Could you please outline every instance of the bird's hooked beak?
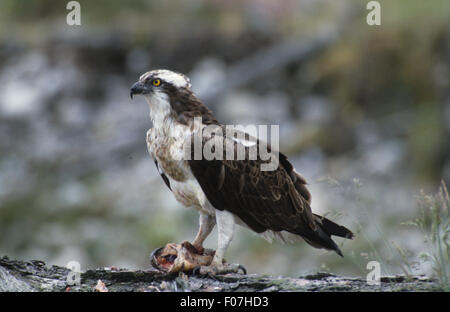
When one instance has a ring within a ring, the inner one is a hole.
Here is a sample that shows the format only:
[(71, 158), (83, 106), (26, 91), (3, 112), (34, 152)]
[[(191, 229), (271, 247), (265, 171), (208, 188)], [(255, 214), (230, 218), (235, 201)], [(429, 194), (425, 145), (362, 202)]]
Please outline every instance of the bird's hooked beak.
[(142, 82), (138, 81), (131, 86), (130, 91), (130, 98), (133, 99), (133, 95), (138, 94), (146, 94), (150, 92), (150, 91), (147, 86), (145, 86)]

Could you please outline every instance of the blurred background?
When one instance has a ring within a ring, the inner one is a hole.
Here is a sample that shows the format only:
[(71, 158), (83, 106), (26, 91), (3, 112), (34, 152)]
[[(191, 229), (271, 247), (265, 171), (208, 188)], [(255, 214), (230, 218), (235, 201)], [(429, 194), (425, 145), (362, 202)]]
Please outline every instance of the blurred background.
[[(0, 254), (19, 259), (38, 259), (64, 266), (71, 260), (79, 261), (83, 269), (107, 266), (149, 269), (149, 252), (167, 243), (194, 239), (198, 224), (198, 213), (178, 204), (159, 176), (146, 148), (145, 133), (151, 126), (148, 107), (143, 98), (129, 99), (129, 88), (141, 74), (151, 69), (165, 68), (185, 73), (190, 77), (195, 92), (214, 112), (220, 121), (231, 124), (280, 124), (280, 148), (310, 183), (313, 211), (327, 216), (353, 230), (357, 237), (352, 241), (336, 239), (346, 257), (341, 258), (334, 253), (315, 249), (303, 242), (286, 245), (279, 242), (269, 243), (246, 229), (239, 228), (226, 256), (229, 261), (243, 264), (250, 273), (293, 276), (320, 271), (352, 276), (365, 276), (367, 261), (380, 261), (383, 275), (407, 272), (432, 274), (432, 267), (419, 256), (430, 249), (421, 230), (406, 223), (418, 217), (420, 193), (436, 194), (441, 180), (450, 182), (450, 2), (446, 0), (381, 1), (381, 26), (367, 26), (367, 1), (303, 0), (266, 1), (262, 0), (81, 1), (81, 26), (67, 26), (67, 1), (43, 1), (1, 0), (0, 5)], [(217, 235), (214, 230), (205, 247), (216, 248)]]

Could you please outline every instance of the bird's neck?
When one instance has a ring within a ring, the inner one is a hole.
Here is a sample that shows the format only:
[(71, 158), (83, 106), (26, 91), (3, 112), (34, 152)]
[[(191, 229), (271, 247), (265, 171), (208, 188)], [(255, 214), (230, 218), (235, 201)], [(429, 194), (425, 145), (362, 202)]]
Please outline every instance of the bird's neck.
[(172, 98), (164, 94), (160, 94), (150, 97), (146, 97), (150, 111), (150, 115), (154, 128), (167, 132), (173, 125), (178, 124), (192, 128), (197, 128), (202, 125), (219, 124), (218, 122), (210, 110), (194, 96), (192, 95), (188, 101), (181, 101), (176, 98)]
[(150, 114), (150, 118), (153, 124), (153, 127), (157, 129), (163, 129), (167, 127), (170, 123), (171, 115), (171, 111), (170, 104), (167, 99), (157, 97), (149, 98), (146, 97), (146, 100), (149, 106)]

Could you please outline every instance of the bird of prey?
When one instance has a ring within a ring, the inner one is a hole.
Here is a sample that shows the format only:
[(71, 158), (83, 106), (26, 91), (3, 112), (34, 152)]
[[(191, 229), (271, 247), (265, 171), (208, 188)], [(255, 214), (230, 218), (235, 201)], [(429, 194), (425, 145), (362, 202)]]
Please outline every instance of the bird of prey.
[[(277, 237), (283, 240), (289, 240), (293, 237), (302, 238), (313, 247), (333, 250), (342, 256), (340, 249), (331, 238), (332, 235), (351, 239), (353, 235), (350, 230), (312, 212), (311, 207), (311, 196), (306, 186), (307, 182), (294, 168), (285, 155), (277, 151), (271, 149), (270, 145), (245, 133), (239, 139), (215, 118), (211, 110), (200, 101), (192, 91), (189, 78), (183, 74), (163, 69), (149, 71), (141, 76), (137, 82), (132, 85), (129, 96), (142, 95), (148, 103), (153, 126), (147, 133), (146, 140), (149, 153), (164, 181), (179, 202), (187, 207), (194, 208), (199, 212), (199, 230), (192, 244), (200, 255), (204, 251), (203, 243), (216, 224), (218, 228), (218, 245), (210, 265), (200, 268), (200, 272), (207, 274), (218, 274), (226, 272), (238, 272), (239, 266), (235, 264), (228, 264), (222, 259), (232, 239), (236, 223), (266, 237)], [(202, 148), (212, 143), (223, 144), (223, 157), (208, 158), (204, 157), (194, 157), (195, 143), (195, 135)], [(251, 146), (267, 149), (271, 157), (277, 157), (277, 166), (272, 170), (260, 170), (269, 160), (260, 156), (250, 157)], [(243, 147), (245, 157), (228, 159), (225, 154), (226, 149), (235, 152)], [(206, 128), (212, 126), (221, 131), (202, 131)]]

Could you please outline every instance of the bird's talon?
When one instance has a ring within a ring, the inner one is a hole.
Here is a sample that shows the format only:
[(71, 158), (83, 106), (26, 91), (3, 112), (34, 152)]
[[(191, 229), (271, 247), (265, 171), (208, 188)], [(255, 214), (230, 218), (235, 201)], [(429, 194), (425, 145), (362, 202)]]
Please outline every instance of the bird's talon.
[(241, 270), (243, 275), (247, 275), (247, 271), (245, 267), (240, 264), (238, 266), (238, 272), (235, 273), (239, 273), (239, 269)]
[(192, 275), (195, 276), (200, 276), (200, 272), (201, 266), (196, 266), (192, 271)]
[(245, 267), (240, 264), (225, 264), (223, 270), (224, 273), (233, 273), (246, 275), (247, 273), (247, 271)]

